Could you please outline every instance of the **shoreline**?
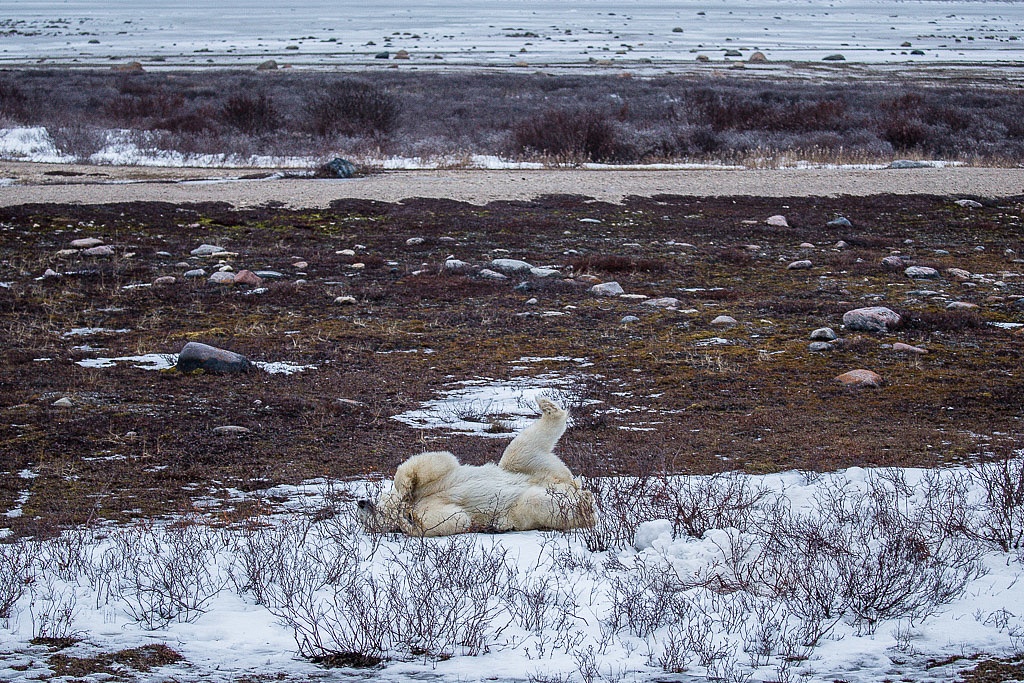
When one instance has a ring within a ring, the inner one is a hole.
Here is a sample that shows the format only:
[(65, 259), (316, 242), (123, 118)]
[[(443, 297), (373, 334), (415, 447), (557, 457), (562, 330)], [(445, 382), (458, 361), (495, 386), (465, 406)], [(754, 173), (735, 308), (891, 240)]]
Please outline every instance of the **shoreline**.
[(295, 209), (328, 207), (333, 200), (360, 199), (394, 202), (412, 198), (439, 198), (482, 205), (493, 201), (528, 201), (544, 195), (561, 194), (583, 195), (599, 201), (619, 203), (628, 196), (675, 195), (717, 197), (814, 197), (893, 195), (928, 195), (985, 198), (1024, 196), (1024, 168), (951, 167), (907, 169), (579, 170), (467, 170), (389, 171), (347, 180), (266, 177), (257, 169), (79, 166), (0, 161), (0, 178), (11, 179), (11, 184), (0, 185), (0, 207), (40, 203), (65, 204), (100, 204), (142, 202), (194, 203), (223, 202), (242, 208), (273, 203)]

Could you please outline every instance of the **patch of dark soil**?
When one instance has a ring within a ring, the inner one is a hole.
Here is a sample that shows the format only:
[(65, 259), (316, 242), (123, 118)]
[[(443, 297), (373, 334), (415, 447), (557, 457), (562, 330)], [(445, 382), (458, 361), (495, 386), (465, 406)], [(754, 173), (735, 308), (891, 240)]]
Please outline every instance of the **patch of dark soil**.
[[(391, 418), (466, 382), (554, 373), (568, 380), (558, 391), (576, 417), (559, 450), (575, 469), (589, 476), (740, 469), (751, 472), (871, 465), (927, 466), (967, 460), (980, 452), (979, 434), (1021, 443), (1019, 368), (1024, 366), (1024, 334), (989, 323), (1024, 323), (1021, 198), (967, 210), (942, 197), (767, 198), (634, 197), (618, 206), (579, 196), (548, 196), (534, 202), (497, 202), (483, 206), (440, 200), (335, 202), (329, 210), (234, 209), (224, 204), (30, 205), (0, 209), (0, 407), (0, 509), (21, 508), (22, 516), (7, 520), (17, 534), (44, 535), (89, 519), (122, 519), (187, 511), (200, 496), (228, 520), (244, 505), (229, 494), (322, 477), (386, 477), (412, 452), (447, 448), (473, 464), (497, 459), (506, 441), (412, 428)], [(292, 374), (192, 375), (142, 369), (130, 360), (100, 369), (81, 361), (177, 352), (192, 340), (242, 353), (252, 360), (316, 367)], [(905, 315), (904, 325), (881, 336), (842, 330), (845, 310), (883, 304)], [(224, 267), (282, 273), (259, 288), (222, 286), (181, 278), (186, 269)], [(477, 270), (499, 255), (560, 269), (564, 278), (483, 279)], [(619, 282), (628, 294), (678, 298), (676, 310), (655, 309), (635, 299), (594, 297), (586, 275)], [(921, 284), (880, 265), (894, 251), (939, 268), (943, 278)], [(882, 389), (852, 392), (832, 379), (854, 368), (873, 369), (886, 380)], [(76, 238), (92, 236), (115, 246), (115, 256), (100, 258), (62, 251)], [(809, 351), (809, 332), (829, 325), (843, 337), (827, 354)], [(231, 252), (217, 259), (191, 257), (190, 251), (206, 242)], [(503, 417), (469, 404), (457, 410), (476, 412), (499, 434)], [(443, 264), (452, 255), (478, 269), (449, 274)], [(925, 356), (893, 352), (896, 341), (926, 347)], [(966, 284), (944, 276), (950, 266), (975, 274)], [(781, 212), (792, 227), (772, 228), (763, 219)], [(836, 214), (849, 217), (857, 229), (826, 225)], [(811, 270), (786, 270), (797, 258), (813, 261)], [(974, 303), (976, 310), (946, 310), (949, 301)], [(737, 319), (730, 328), (710, 324), (720, 314)], [(224, 425), (246, 427), (242, 435), (213, 432)], [(165, 274), (177, 278), (172, 286), (151, 284)]]

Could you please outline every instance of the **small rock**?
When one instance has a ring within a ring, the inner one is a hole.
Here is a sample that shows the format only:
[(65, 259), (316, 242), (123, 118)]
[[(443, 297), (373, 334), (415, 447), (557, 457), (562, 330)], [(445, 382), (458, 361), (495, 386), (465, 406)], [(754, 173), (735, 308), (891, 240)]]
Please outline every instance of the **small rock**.
[(212, 274), (209, 278), (209, 283), (228, 285), (233, 284), (235, 280), (235, 276), (234, 273), (222, 271), (219, 271)]
[(574, 281), (585, 284), (598, 284), (602, 281), (597, 276), (589, 274), (584, 274), (576, 277)]
[(731, 316), (725, 315), (719, 315), (711, 321), (710, 325), (723, 326), (731, 326), (737, 324), (737, 320)]
[(748, 63), (755, 64), (766, 63), (769, 61), (765, 55), (762, 52), (758, 51), (753, 53), (752, 53), (748, 59)]
[(799, 260), (791, 263), (787, 266), (787, 270), (799, 270), (810, 269), (814, 266), (810, 260)]
[(411, 237), (405, 241), (406, 246), (418, 246), (422, 245), (426, 242), (425, 238), (419, 237)]
[(595, 285), (588, 290), (596, 296), (609, 297), (622, 295), (624, 291), (620, 284), (614, 281)]
[(856, 309), (846, 312), (843, 317), (843, 325), (851, 330), (874, 332), (886, 332), (890, 326), (898, 325), (902, 320), (901, 316), (887, 307), (876, 306)]
[(277, 271), (269, 270), (261, 270), (259, 271), (255, 271), (255, 275), (263, 279), (279, 279), (285, 277), (284, 274)]
[(639, 322), (640, 318), (636, 316), (632, 315), (628, 315), (623, 317), (620, 321), (621, 324), (631, 324)]
[(333, 303), (340, 305), (352, 305), (358, 303), (355, 297), (348, 295), (339, 296), (334, 299)]
[(958, 301), (954, 301), (946, 304), (946, 310), (973, 310), (978, 308), (978, 305), (973, 303), (967, 302)]
[(838, 227), (853, 228), (852, 224), (845, 216), (839, 216), (827, 222), (826, 225), (830, 227)]
[(47, 268), (44, 272), (41, 277), (43, 279), (57, 278), (61, 277), (61, 274), (49, 268)]
[(179, 354), (176, 367), (179, 372), (188, 373), (201, 369), (207, 372), (238, 373), (248, 371), (252, 366), (247, 358), (240, 354), (197, 342), (187, 342)]
[(935, 268), (924, 266), (911, 266), (905, 269), (904, 274), (908, 277), (918, 279), (936, 279), (940, 277), (939, 273)]
[(813, 352), (824, 352), (831, 351), (834, 345), (826, 341), (813, 341), (808, 345), (808, 349)]
[(452, 258), (445, 260), (444, 266), (444, 270), (451, 272), (464, 272), (470, 269), (470, 264), (464, 261)]
[(74, 401), (67, 397), (63, 397), (50, 404), (55, 407), (66, 408), (71, 408), (75, 407)]
[(920, 347), (907, 344), (901, 342), (897, 342), (892, 345), (892, 351), (900, 353), (923, 354), (929, 353), (926, 349)]
[(849, 244), (843, 240), (838, 240), (833, 247), (835, 249), (844, 249), (848, 248)]
[(662, 297), (660, 298), (650, 299), (642, 301), (642, 305), (657, 308), (673, 309), (678, 307), (680, 303), (679, 299), (672, 297)]
[(845, 61), (845, 56), (837, 53), (838, 54), (832, 54), (824, 57), (822, 61)]
[(234, 279), (234, 284), (257, 287), (262, 284), (263, 280), (253, 272), (247, 269), (244, 269), (235, 274)]
[(497, 280), (506, 280), (509, 278), (507, 276), (501, 273), (486, 268), (482, 268), (478, 273), (478, 276), (484, 279)]
[(309, 266), (308, 262), (304, 261), (296, 261), (291, 264), (294, 269), (301, 270), (305, 270)]
[(210, 256), (225, 251), (223, 247), (208, 244), (204, 244), (194, 249), (189, 253), (193, 256), (202, 257)]
[(256, 68), (256, 70), (261, 71), (270, 71), (278, 69), (278, 65), (275, 60), (271, 59), (272, 60), (267, 60), (259, 64)]
[(540, 278), (561, 277), (561, 273), (557, 270), (549, 268), (535, 267), (529, 271), (532, 276)]
[(176, 283), (176, 278), (173, 276), (162, 276), (155, 279), (152, 284), (157, 287), (162, 286), (172, 285)]
[(933, 167), (932, 162), (913, 160), (895, 160), (889, 164), (887, 168), (899, 170), (912, 169), (929, 168)]
[(100, 245), (86, 249), (85, 249), (80, 253), (85, 256), (98, 257), (114, 256), (115, 252), (114, 249), (108, 245)]
[(538, 303), (538, 299), (534, 297), (529, 299), (524, 303), (527, 305), (535, 305)]
[(800, 250), (801, 249), (813, 249), (815, 245), (811, 243), (807, 242), (804, 242), (799, 245)]
[(345, 159), (339, 158), (335, 158), (330, 161), (318, 167), (314, 175), (319, 178), (324, 178), (347, 179), (354, 177), (358, 171), (357, 165)]
[(958, 268), (948, 268), (945, 272), (948, 276), (958, 281), (966, 281), (971, 279), (972, 273), (966, 270)]
[(809, 337), (811, 340), (828, 341), (833, 341), (839, 338), (837, 334), (831, 327), (824, 327), (813, 330)]
[(966, 199), (956, 200), (955, 203), (956, 205), (966, 208), (970, 208), (974, 209), (983, 208), (982, 204), (974, 200)]
[(250, 429), (245, 427), (233, 425), (226, 425), (213, 428), (213, 432), (220, 435), (240, 435), (250, 433)]
[(70, 246), (77, 249), (88, 249), (103, 244), (103, 240), (93, 237), (81, 238), (71, 241)]
[(890, 255), (881, 259), (881, 264), (886, 267), (891, 268), (904, 268), (906, 263), (905, 258), (897, 255)]
[(502, 272), (511, 274), (516, 273), (523, 273), (530, 272), (535, 266), (521, 260), (505, 258), (492, 259), (490, 264), (492, 268)]
[(881, 386), (883, 382), (882, 376), (870, 370), (862, 369), (857, 369), (841, 374), (833, 379), (848, 387), (869, 387), (876, 388)]
[(399, 49), (395, 54), (394, 59), (399, 60), (410, 60), (410, 55), (408, 51), (403, 49)]
[(765, 223), (770, 226), (775, 227), (789, 227), (787, 219), (782, 215), (774, 215), (766, 219)]
[(201, 269), (194, 269), (186, 271), (183, 275), (184, 278), (189, 278), (189, 279), (205, 277), (207, 274), (205, 270), (200, 268)]
[(144, 66), (139, 61), (131, 61), (121, 65), (115, 65), (111, 67), (111, 70), (115, 72), (128, 73), (144, 73)]

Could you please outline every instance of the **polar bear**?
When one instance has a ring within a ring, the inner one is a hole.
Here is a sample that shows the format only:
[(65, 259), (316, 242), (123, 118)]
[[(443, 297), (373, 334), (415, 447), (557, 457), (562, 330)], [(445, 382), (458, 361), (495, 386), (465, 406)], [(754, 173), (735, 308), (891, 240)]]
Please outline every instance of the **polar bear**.
[(378, 532), (402, 532), (414, 536), (443, 536), (474, 531), (519, 531), (537, 529), (573, 529), (593, 526), (596, 521), (593, 494), (586, 490), (552, 450), (566, 429), (567, 412), (548, 398), (540, 397), (537, 402), (542, 414), (507, 446), (498, 464), (463, 465), (450, 452), (428, 452), (414, 455), (397, 468), (393, 488), (376, 501), (360, 500), (357, 505), (359, 518), (367, 530)]

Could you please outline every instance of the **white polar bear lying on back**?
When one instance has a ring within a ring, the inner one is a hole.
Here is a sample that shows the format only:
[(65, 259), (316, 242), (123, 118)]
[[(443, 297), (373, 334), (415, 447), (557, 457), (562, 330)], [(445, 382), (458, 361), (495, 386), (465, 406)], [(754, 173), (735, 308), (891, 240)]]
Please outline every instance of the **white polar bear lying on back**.
[(499, 463), (479, 466), (462, 465), (450, 452), (427, 452), (413, 456), (396, 469), (393, 490), (382, 495), (378, 501), (360, 500), (358, 506), (359, 518), (368, 530), (378, 532), (402, 532), (414, 536), (443, 536), (474, 531), (519, 531), (537, 529), (569, 529), (593, 526), (596, 520), (593, 494), (583, 489), (566, 465), (552, 451), (566, 428), (567, 412), (549, 399), (541, 397), (537, 401), (543, 415), (514, 438), (505, 450)]

